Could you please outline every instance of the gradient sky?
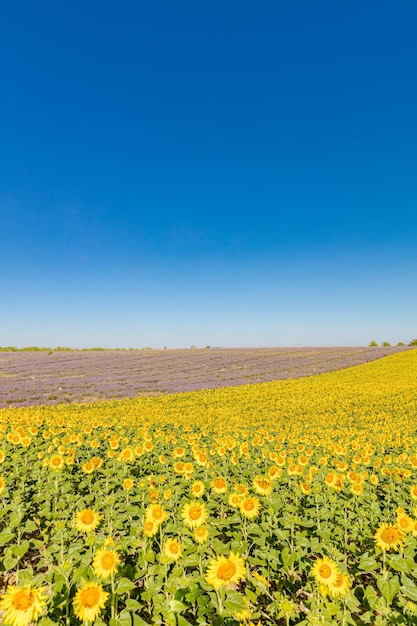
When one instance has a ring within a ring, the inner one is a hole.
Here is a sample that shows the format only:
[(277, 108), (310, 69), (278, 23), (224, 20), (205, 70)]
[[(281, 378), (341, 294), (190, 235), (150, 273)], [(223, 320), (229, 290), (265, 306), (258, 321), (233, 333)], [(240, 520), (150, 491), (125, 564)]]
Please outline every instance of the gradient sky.
[(0, 6), (0, 345), (89, 347), (296, 346), (366, 345), (371, 341), (407, 342), (417, 336), (417, 5), (416, 0), (278, 0), (270, 1), (74, 0), (70, 2), (14, 0)]

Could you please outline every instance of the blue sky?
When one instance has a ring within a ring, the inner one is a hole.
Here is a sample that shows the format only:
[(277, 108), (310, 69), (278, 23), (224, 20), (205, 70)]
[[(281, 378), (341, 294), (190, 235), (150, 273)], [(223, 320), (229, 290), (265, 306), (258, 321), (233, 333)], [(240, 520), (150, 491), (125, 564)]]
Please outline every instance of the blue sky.
[(1, 87), (0, 110), (0, 345), (141, 347), (366, 345), (371, 341), (407, 342), (417, 336), (417, 120), (416, 41), (417, 5), (414, 0), (321, 0), (200, 2), (179, 0), (36, 2), (16, 0), (0, 7)]

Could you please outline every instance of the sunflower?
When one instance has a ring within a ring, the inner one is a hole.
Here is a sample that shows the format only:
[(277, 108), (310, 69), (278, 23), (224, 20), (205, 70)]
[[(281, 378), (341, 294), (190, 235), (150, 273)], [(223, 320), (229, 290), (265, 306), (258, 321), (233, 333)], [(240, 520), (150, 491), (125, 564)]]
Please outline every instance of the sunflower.
[(240, 506), (240, 511), (243, 516), (249, 519), (253, 519), (259, 515), (261, 505), (259, 499), (256, 497), (247, 497), (241, 501)]
[(355, 495), (361, 495), (363, 491), (362, 485), (359, 483), (354, 482), (356, 483), (352, 484), (350, 491)]
[(81, 467), (82, 471), (86, 474), (90, 474), (94, 472), (95, 468), (95, 464), (91, 461), (85, 461), (87, 462), (83, 463)]
[(100, 521), (100, 516), (96, 513), (94, 509), (83, 509), (76, 514), (75, 519), (75, 526), (78, 531), (83, 532), (89, 532), (94, 529), (99, 525)]
[(194, 531), (194, 538), (197, 543), (202, 544), (206, 541), (207, 541), (209, 535), (207, 527), (203, 526), (199, 526), (201, 527), (197, 527)]
[(213, 492), (218, 494), (222, 494), (226, 493), (227, 489), (227, 485), (226, 480), (222, 477), (216, 477), (211, 483), (212, 490)]
[(328, 585), (332, 584), (336, 579), (338, 574), (340, 573), (336, 562), (327, 558), (326, 556), (321, 559), (317, 559), (312, 569), (312, 573), (315, 579), (319, 584), (322, 583)]
[(124, 490), (128, 491), (132, 489), (134, 485), (134, 481), (133, 479), (128, 477), (123, 480), (123, 486)]
[(179, 541), (176, 539), (168, 538), (164, 543), (163, 551), (165, 556), (172, 561), (177, 561), (181, 557), (182, 553), (182, 547)]
[(118, 554), (115, 550), (109, 550), (105, 548), (101, 548), (97, 553), (93, 561), (93, 568), (95, 573), (99, 578), (104, 579), (108, 578), (115, 573), (120, 563), (120, 558)]
[(167, 514), (161, 505), (157, 503), (148, 506), (145, 516), (145, 521), (153, 521), (159, 525), (167, 518)]
[(50, 459), (49, 462), (49, 467), (54, 470), (60, 470), (64, 465), (64, 460), (62, 456), (58, 454), (54, 454)]
[(202, 525), (203, 525), (207, 518), (207, 510), (204, 504), (198, 502), (194, 500), (190, 503), (185, 504), (183, 508), (181, 513), (184, 523), (188, 528), (193, 529)]
[(240, 580), (245, 578), (245, 568), (244, 559), (231, 551), (228, 557), (221, 556), (216, 559), (211, 559), (209, 562), (205, 578), (206, 582), (211, 585), (217, 590), (222, 586), (232, 583), (238, 583)]
[(257, 494), (265, 496), (269, 495), (272, 491), (272, 481), (269, 477), (263, 476), (256, 476), (253, 482), (253, 486)]
[(332, 583), (328, 584), (328, 588), (330, 593), (333, 597), (342, 597), (346, 596), (350, 589), (352, 585), (350, 577), (341, 573), (338, 573), (335, 579)]
[(410, 493), (411, 497), (413, 500), (417, 500), (417, 485), (413, 485), (415, 486), (410, 487)]
[(404, 540), (404, 535), (402, 531), (395, 525), (384, 523), (381, 523), (374, 536), (375, 543), (380, 549), (384, 551), (389, 551), (391, 548), (397, 551), (401, 545), (402, 547)]
[(152, 520), (146, 520), (144, 526), (144, 532), (145, 536), (149, 537), (153, 537), (157, 532), (159, 527), (159, 525), (156, 521)]
[(76, 594), (74, 602), (75, 616), (83, 622), (93, 622), (97, 617), (104, 606), (109, 594), (103, 590), (102, 586), (92, 582), (84, 585)]
[(5, 461), (6, 455), (4, 451), (2, 450), (0, 450), (0, 464), (1, 464)]
[(0, 493), (1, 493), (5, 490), (6, 484), (6, 483), (5, 479), (1, 476), (0, 477)]
[(205, 491), (205, 487), (203, 482), (199, 480), (198, 480), (193, 483), (191, 490), (193, 498), (197, 498), (202, 497)]
[(232, 492), (229, 496), (228, 500), (228, 504), (233, 507), (238, 509), (242, 500), (242, 495), (238, 493), (234, 492)]
[(25, 626), (31, 622), (36, 621), (46, 604), (45, 589), (33, 589), (29, 583), (25, 587), (13, 586), (8, 586), (6, 592), (2, 597), (0, 601), (0, 610), (5, 612), (3, 616), (3, 624), (11, 626)]
[(403, 533), (411, 533), (413, 530), (413, 520), (408, 514), (404, 512), (404, 513), (398, 515), (397, 518), (397, 524)]

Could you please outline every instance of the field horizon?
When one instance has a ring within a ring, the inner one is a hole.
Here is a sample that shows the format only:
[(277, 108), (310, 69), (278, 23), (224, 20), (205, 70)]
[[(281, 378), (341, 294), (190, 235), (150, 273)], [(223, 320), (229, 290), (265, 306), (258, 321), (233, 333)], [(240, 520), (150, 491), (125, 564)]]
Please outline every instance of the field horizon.
[(0, 351), (0, 408), (40, 405), (86, 403), (150, 395), (169, 394), (303, 377), (324, 373), (358, 365), (400, 352), (414, 349), (410, 346), (348, 347), (227, 348), (141, 349), (77, 349), (63, 348), (52, 350), (47, 348), (34, 350), (22, 349)]

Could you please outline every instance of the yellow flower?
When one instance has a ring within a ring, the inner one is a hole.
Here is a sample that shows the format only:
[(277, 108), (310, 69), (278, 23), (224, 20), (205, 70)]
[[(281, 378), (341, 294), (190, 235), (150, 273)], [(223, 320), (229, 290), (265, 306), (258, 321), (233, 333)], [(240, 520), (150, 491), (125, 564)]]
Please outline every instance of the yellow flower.
[(240, 580), (245, 578), (245, 568), (244, 559), (231, 551), (228, 557), (221, 556), (216, 559), (211, 559), (209, 563), (205, 578), (206, 582), (211, 585), (217, 590), (222, 586), (232, 583), (238, 583)]
[(149, 537), (153, 537), (157, 532), (159, 527), (159, 525), (156, 521), (149, 519), (150, 520), (145, 520), (144, 528), (144, 532), (145, 536)]
[(266, 587), (270, 587), (270, 584), (267, 579), (256, 571), (254, 571), (252, 575), (253, 577), (263, 585)]
[(413, 485), (415, 486), (410, 487), (410, 494), (413, 500), (417, 500), (417, 485)]
[(188, 528), (193, 529), (202, 525), (203, 525), (207, 518), (207, 511), (205, 505), (196, 501), (191, 501), (193, 502), (185, 504), (183, 508), (181, 513), (184, 523)]
[(312, 573), (315, 579), (319, 584), (322, 583), (328, 585), (328, 586), (336, 580), (337, 576), (340, 572), (338, 566), (336, 562), (331, 560), (326, 557), (321, 558), (323, 559), (317, 559), (312, 569)]
[(234, 613), (233, 618), (234, 616), (234, 619), (241, 623), (244, 623), (249, 621), (251, 616), (249, 601), (246, 597), (242, 597), (242, 599), (246, 605), (247, 608)]
[(160, 505), (156, 503), (157, 504), (152, 504), (147, 508), (145, 516), (145, 521), (150, 521), (160, 524), (167, 518), (167, 514), (164, 509)]
[(177, 561), (181, 557), (182, 553), (182, 549), (181, 545), (177, 539), (168, 538), (164, 543), (163, 551), (165, 556), (172, 561)]
[(404, 536), (402, 531), (395, 525), (385, 523), (381, 523), (374, 536), (375, 543), (380, 549), (384, 551), (389, 551), (391, 548), (397, 551), (404, 541)]
[(92, 509), (84, 509), (78, 512), (75, 517), (75, 526), (78, 531), (83, 532), (89, 532), (94, 529), (99, 525), (100, 521), (100, 516)]
[(1, 494), (4, 490), (6, 486), (6, 482), (4, 478), (0, 476), (0, 492)]
[(263, 476), (256, 476), (253, 482), (253, 486), (257, 494), (267, 496), (272, 492), (272, 481), (269, 477)]
[(258, 498), (254, 497), (247, 497), (241, 501), (240, 506), (240, 511), (243, 516), (249, 519), (253, 519), (259, 515), (260, 509), (260, 502)]
[(199, 480), (198, 480), (193, 483), (193, 484), (191, 489), (193, 497), (197, 498), (202, 497), (205, 491), (205, 487), (203, 482)]
[(125, 478), (123, 481), (123, 488), (127, 491), (131, 490), (133, 488), (134, 484), (134, 480), (131, 478)]
[(86, 462), (82, 464), (81, 468), (82, 470), (85, 474), (89, 474), (93, 473), (96, 468), (94, 463), (91, 461), (86, 461)]
[(229, 496), (228, 501), (229, 505), (237, 509), (240, 505), (242, 498), (241, 494), (234, 492), (232, 492)]
[(216, 477), (211, 483), (212, 490), (213, 492), (218, 494), (222, 494), (226, 493), (227, 489), (227, 484), (224, 478), (222, 477)]
[(346, 596), (350, 589), (352, 585), (350, 577), (341, 573), (338, 573), (334, 581), (328, 584), (328, 586), (330, 593), (333, 597), (341, 597)]
[(115, 573), (120, 562), (120, 557), (116, 551), (105, 549), (107, 548), (101, 548), (97, 553), (93, 561), (93, 568), (95, 573), (99, 578), (104, 579), (108, 578)]
[(404, 513), (398, 515), (397, 518), (397, 524), (399, 528), (404, 533), (411, 533), (413, 530), (413, 520), (409, 515), (404, 512)]
[(208, 530), (205, 526), (200, 526), (194, 530), (194, 538), (197, 543), (202, 544), (206, 541), (207, 541), (209, 535)]
[(97, 617), (104, 606), (109, 594), (103, 590), (102, 586), (95, 583), (86, 583), (76, 594), (74, 604), (75, 616), (83, 622), (93, 622)]
[(45, 589), (33, 589), (29, 583), (25, 587), (13, 586), (8, 586), (6, 592), (2, 597), (0, 601), (0, 610), (4, 611), (3, 620), (4, 625), (13, 626), (25, 626), (31, 622), (37, 621), (40, 614), (46, 604)]
[(60, 470), (64, 465), (64, 460), (62, 456), (58, 454), (56, 454), (51, 457), (49, 461), (49, 467), (54, 470)]

